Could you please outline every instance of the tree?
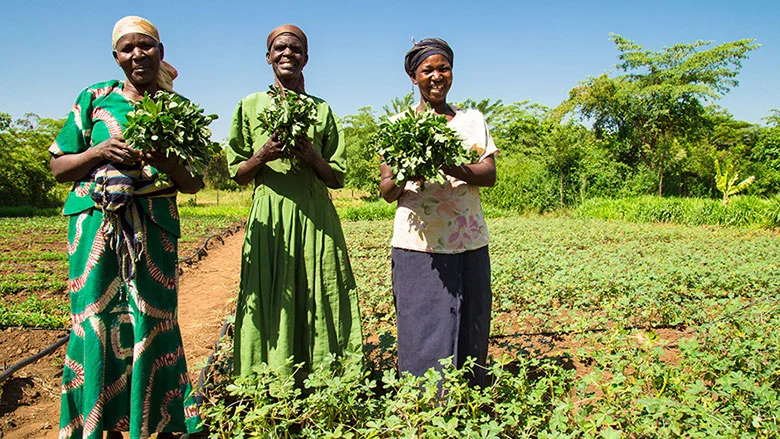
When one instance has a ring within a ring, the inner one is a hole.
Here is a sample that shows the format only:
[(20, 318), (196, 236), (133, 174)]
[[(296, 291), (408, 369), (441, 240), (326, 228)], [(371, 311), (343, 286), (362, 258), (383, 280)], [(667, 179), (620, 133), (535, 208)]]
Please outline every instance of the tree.
[(780, 109), (769, 109), (770, 114), (760, 119), (765, 121), (769, 126), (776, 127), (780, 127)]
[(493, 112), (493, 126), (491, 130), (494, 140), (501, 151), (501, 156), (510, 155), (539, 156), (543, 155), (543, 139), (547, 131), (544, 122), (550, 113), (550, 109), (542, 105), (530, 102), (526, 100), (501, 107), (502, 110)]
[[(378, 122), (370, 107), (363, 107), (358, 110), (358, 114), (345, 116), (343, 121), (345, 140), (347, 147), (347, 173), (345, 179), (345, 186), (366, 191), (372, 195), (379, 195), (379, 174), (380, 160), (374, 144), (371, 140), (378, 129)], [(396, 97), (393, 102), (399, 102)]]
[(570, 91), (568, 99), (555, 110), (559, 117), (573, 112), (592, 122), (595, 133), (599, 136), (613, 136), (616, 144), (624, 142), (631, 147), (628, 156), (636, 156), (649, 168), (655, 170), (658, 180), (658, 196), (663, 195), (663, 180), (665, 171), (684, 155), (683, 146), (699, 140), (706, 133), (707, 123), (704, 101), (717, 100), (738, 84), (736, 78), (749, 52), (760, 46), (751, 39), (744, 39), (708, 48), (712, 42), (680, 43), (657, 52), (644, 49), (632, 41), (617, 35), (610, 35), (617, 47), (619, 63), (615, 67), (624, 74), (613, 77), (605, 75), (588, 79)]
[(389, 105), (384, 105), (383, 108), (385, 117), (390, 117), (405, 111), (409, 108), (414, 105), (414, 96), (413, 91), (401, 97), (396, 97), (392, 99)]
[(12, 122), (8, 114), (0, 112), (0, 206), (15, 206), (26, 205), (46, 207), (62, 203), (62, 194), (52, 190), (58, 187), (64, 188), (63, 184), (58, 186), (49, 168), (49, 157), (48, 148), (64, 124), (64, 120), (40, 119), (37, 115), (29, 113), (22, 119)]
[(494, 102), (490, 102), (490, 98), (485, 98), (478, 102), (471, 99), (472, 98), (467, 98), (465, 101), (455, 104), (456, 107), (463, 109), (475, 109), (481, 112), (485, 118), (486, 122), (492, 129), (493, 123), (503, 110), (504, 106), (501, 99)]

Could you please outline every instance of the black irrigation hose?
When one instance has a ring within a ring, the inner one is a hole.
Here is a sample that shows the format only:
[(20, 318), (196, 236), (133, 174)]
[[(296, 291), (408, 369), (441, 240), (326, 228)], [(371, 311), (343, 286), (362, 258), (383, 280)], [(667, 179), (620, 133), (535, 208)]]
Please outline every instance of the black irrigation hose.
[(214, 357), (219, 350), (222, 339), (226, 333), (229, 326), (230, 316), (225, 319), (225, 320), (214, 348), (211, 354), (207, 358), (204, 366), (199, 375), (198, 384), (196, 388), (195, 399), (197, 405), (202, 405), (203, 393), (205, 390), (205, 385), (206, 375), (214, 358)]
[(4, 370), (2, 374), (0, 374), (0, 383), (4, 380), (20, 369), (52, 353), (67, 342), (70, 338), (70, 334), (68, 334), (50, 346), (36, 354), (13, 365)]
[(238, 232), (244, 225), (235, 225), (229, 227), (219, 234), (213, 234), (207, 237), (199, 248), (190, 256), (186, 258), (181, 258), (176, 262), (185, 263), (188, 265), (192, 265), (193, 263), (198, 261), (203, 257), (207, 255), (207, 248), (210, 241), (215, 238), (219, 240), (224, 245), (224, 237), (232, 235)]
[[(3, 370), (2, 374), (0, 374), (0, 383), (4, 380), (20, 369), (54, 352), (60, 347), (69, 341), (70, 333), (53, 344), (30, 357), (22, 360), (14, 364)], [(224, 237), (234, 234), (242, 228), (242, 225), (236, 225), (227, 228), (222, 234), (215, 234), (206, 238), (202, 246), (190, 257), (183, 259), (179, 259), (179, 262), (191, 263), (190, 261), (196, 257), (199, 259), (207, 254), (206, 247), (211, 239), (215, 237), (224, 244)], [(57, 329), (34, 327), (19, 327), (19, 329), (28, 329), (41, 330), (45, 329), (58, 330), (64, 329)], [(220, 340), (226, 330), (227, 326), (227, 320), (223, 327), (223, 331), (220, 335)], [(209, 357), (207, 364), (210, 362), (214, 354)], [(219, 347), (219, 340), (216, 346)]]

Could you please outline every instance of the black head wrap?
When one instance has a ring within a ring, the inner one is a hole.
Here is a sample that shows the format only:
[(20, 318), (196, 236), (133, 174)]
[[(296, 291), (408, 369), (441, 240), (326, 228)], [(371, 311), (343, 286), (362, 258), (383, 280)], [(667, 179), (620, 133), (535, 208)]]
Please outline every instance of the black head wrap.
[(448, 60), (451, 65), (453, 64), (453, 51), (446, 41), (438, 38), (427, 38), (414, 43), (413, 47), (406, 53), (404, 65), (405, 70), (410, 77), (414, 77), (415, 72), (417, 68), (425, 59), (433, 55), (438, 54), (442, 55)]

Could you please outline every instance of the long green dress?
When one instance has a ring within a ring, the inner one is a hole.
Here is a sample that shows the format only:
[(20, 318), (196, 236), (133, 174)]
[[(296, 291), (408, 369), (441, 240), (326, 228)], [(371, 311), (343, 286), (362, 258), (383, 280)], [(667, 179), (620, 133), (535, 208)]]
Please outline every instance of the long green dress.
[[(256, 174), (254, 194), (245, 234), (234, 346), (234, 372), (243, 376), (252, 374), (252, 367), (264, 362), (288, 376), (292, 374), (291, 368), (285, 366), (287, 358), (293, 357), (295, 363), (305, 363), (302, 376), (325, 360), (330, 353), (341, 355), (351, 349), (359, 352), (362, 347), (361, 323), (355, 283), (340, 222), (326, 186), (311, 167), (293, 159), (282, 158), (263, 165)], [(258, 116), (270, 103), (268, 92), (251, 94), (238, 103), (231, 123), (227, 155), (230, 174), (235, 176), (240, 165), (265, 144), (270, 136), (259, 127)], [(311, 97), (316, 102), (318, 123), (307, 132), (315, 147), (332, 168), (341, 183), (346, 167), (346, 151), (340, 125), (327, 103), (319, 98)]]
[[(158, 431), (193, 432), (199, 430), (199, 419), (186, 366), (177, 317), (177, 243), (180, 232), (175, 196), (136, 198), (141, 210), (141, 255), (136, 267), (134, 279), (121, 280), (117, 253), (105, 239), (107, 233), (103, 225), (103, 212), (97, 208), (91, 196), (95, 183), (93, 177), (89, 176), (82, 181), (75, 182), (62, 212), (70, 217), (68, 234), (69, 278), (68, 285), (70, 300), (72, 328), (64, 365), (59, 439), (78, 438), (101, 438), (105, 430), (129, 431), (131, 439), (143, 439)], [(109, 81), (90, 86), (80, 94), (61, 131), (49, 150), (54, 156), (78, 153), (115, 135), (121, 135), (131, 104), (121, 93), (123, 82)], [(146, 172), (157, 173), (152, 167)]]

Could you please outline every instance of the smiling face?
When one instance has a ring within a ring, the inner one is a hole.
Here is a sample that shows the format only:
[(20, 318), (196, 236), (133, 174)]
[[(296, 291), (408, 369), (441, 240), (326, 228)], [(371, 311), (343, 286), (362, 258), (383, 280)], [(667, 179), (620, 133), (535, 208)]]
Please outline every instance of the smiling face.
[(434, 54), (423, 61), (416, 69), (414, 75), (411, 79), (413, 83), (419, 87), (422, 100), (429, 103), (433, 106), (446, 103), (446, 96), (453, 82), (452, 66), (445, 56), (438, 54)]
[(274, 39), (269, 50), (266, 55), (267, 63), (271, 65), (275, 76), (282, 84), (291, 83), (297, 80), (308, 60), (308, 55), (305, 53), (303, 44), (297, 37), (291, 34), (282, 34)]
[(163, 45), (150, 36), (137, 33), (132, 33), (124, 36), (117, 41), (116, 48), (113, 54), (117, 62), (124, 72), (128, 81), (139, 90), (156, 91), (156, 79), (164, 53)]

